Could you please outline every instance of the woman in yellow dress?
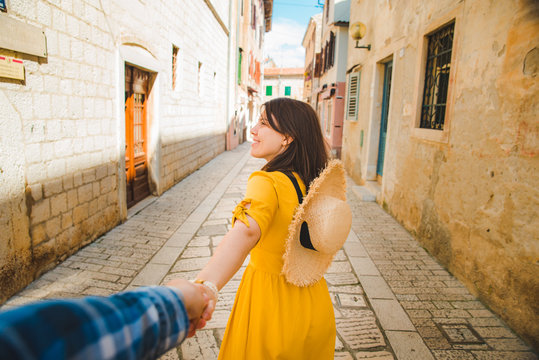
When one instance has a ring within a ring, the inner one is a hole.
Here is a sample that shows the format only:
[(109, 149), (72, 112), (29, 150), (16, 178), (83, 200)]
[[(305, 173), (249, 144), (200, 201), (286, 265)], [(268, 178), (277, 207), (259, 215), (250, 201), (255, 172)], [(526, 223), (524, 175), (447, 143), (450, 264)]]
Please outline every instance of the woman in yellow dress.
[(327, 149), (316, 113), (309, 104), (286, 98), (278, 98), (265, 103), (258, 123), (251, 131), (253, 142), (251, 149), (251, 156), (268, 160), (261, 171), (255, 171), (249, 178), (245, 198), (234, 210), (232, 222), (234, 227), (223, 238), (210, 261), (198, 275), (196, 282), (206, 285), (208, 295), (212, 298), (202, 321), (210, 319), (214, 309), (218, 292), (240, 268), (246, 257), (250, 252), (250, 261), (243, 275), (224, 336), (219, 355), (220, 360), (299, 359), (333, 359), (336, 332), (333, 307), (325, 280), (322, 278), (313, 285), (300, 287), (289, 283), (282, 273), (284, 252), (289, 226), (299, 202), (294, 185), (284, 172), (293, 172), (303, 195), (307, 194), (305, 184), (310, 184), (324, 168), (328, 161)]

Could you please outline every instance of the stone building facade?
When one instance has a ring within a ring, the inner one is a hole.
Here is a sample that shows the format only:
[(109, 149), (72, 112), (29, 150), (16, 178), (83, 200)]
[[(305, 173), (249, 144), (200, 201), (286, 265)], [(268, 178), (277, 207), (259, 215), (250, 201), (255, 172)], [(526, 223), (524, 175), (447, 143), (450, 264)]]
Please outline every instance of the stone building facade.
[(378, 190), (378, 202), (407, 228), (434, 255), (475, 294), (537, 348), (539, 336), (539, 121), (539, 76), (539, 4), (535, 1), (412, 1), (404, 2), (351, 0), (350, 24), (360, 21), (366, 26), (365, 37), (358, 42), (359, 46), (371, 45), (371, 49), (355, 48), (356, 43), (350, 37), (348, 47), (347, 103), (342, 158), (350, 175), (358, 182), (371, 185)]
[(319, 76), (315, 76), (317, 54), (320, 54), (321, 42), (321, 38), (320, 34), (321, 30), (321, 26), (322, 14), (317, 14), (311, 17), (302, 41), (302, 45), (305, 49), (305, 64), (304, 75), (303, 98), (304, 101), (314, 106), (316, 102), (316, 94), (319, 84)]
[[(76, 1), (12, 0), (7, 3), (7, 12), (0, 14), (0, 23), (11, 25), (0, 34), (0, 57), (20, 61), (24, 67), (24, 79), (19, 80), (4, 74), (0, 78), (0, 265), (0, 303), (41, 273), (127, 218), (127, 207), (148, 194), (159, 195), (225, 149), (226, 124), (233, 107), (235, 70), (234, 62), (224, 61), (235, 48), (235, 17), (229, 16), (238, 8), (235, 1), (200, 0), (180, 1), (112, 0), (105, 1), (83, 0)], [(46, 50), (37, 54), (28, 49), (29, 44)]]
[(244, 0), (239, 3), (237, 14), (238, 38), (235, 65), (237, 69), (237, 85), (234, 102), (234, 117), (230, 123), (227, 133), (227, 149), (232, 149), (250, 137), (250, 130), (258, 118), (262, 101), (262, 96), (261, 92), (263, 72), (263, 48), (265, 33), (271, 30), (271, 22), (273, 6), (273, 0)]
[(345, 87), (348, 44), (348, 30), (351, 0), (325, 1), (321, 21), (320, 37), (321, 36), (320, 52), (316, 57), (314, 77), (319, 77), (316, 93), (316, 105), (314, 105), (320, 119), (323, 133), (331, 149), (332, 155), (341, 158), (344, 109)]
[(263, 101), (265, 102), (278, 97), (288, 97), (299, 100), (303, 100), (304, 72), (304, 68), (288, 68), (268, 67), (264, 69), (264, 94)]

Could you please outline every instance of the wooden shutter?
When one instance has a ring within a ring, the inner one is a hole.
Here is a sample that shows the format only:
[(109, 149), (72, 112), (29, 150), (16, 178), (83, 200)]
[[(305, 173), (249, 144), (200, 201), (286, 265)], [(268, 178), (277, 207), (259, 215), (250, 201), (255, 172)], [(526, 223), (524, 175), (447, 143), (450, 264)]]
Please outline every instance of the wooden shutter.
[(348, 120), (358, 120), (358, 108), (359, 96), (360, 76), (360, 72), (350, 74), (349, 78), (348, 91), (347, 117)]

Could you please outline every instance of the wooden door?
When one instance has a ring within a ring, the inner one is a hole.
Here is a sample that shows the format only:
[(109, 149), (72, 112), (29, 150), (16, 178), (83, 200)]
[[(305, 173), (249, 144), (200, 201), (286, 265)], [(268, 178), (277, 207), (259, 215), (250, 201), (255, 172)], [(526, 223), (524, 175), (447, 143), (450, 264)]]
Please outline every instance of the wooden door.
[(126, 149), (125, 153), (126, 177), (127, 207), (129, 208), (150, 194), (148, 179), (147, 140), (147, 102), (149, 73), (128, 65), (125, 65), (125, 113)]

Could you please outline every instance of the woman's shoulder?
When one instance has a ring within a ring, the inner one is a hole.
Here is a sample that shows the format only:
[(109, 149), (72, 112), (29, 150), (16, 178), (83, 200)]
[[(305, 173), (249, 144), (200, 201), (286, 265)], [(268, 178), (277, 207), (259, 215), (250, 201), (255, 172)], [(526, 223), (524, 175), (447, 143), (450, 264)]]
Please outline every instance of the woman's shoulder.
[[(254, 172), (250, 175), (249, 180), (256, 178), (260, 179), (264, 178), (271, 182), (273, 186), (277, 189), (284, 187), (289, 188), (287, 187), (293, 186), (291, 181), (288, 176), (284, 173), (280, 171), (273, 171), (269, 172), (260, 170)], [(304, 185), (300, 177), (294, 172), (296, 178), (298, 181), (303, 191), (304, 189)]]

